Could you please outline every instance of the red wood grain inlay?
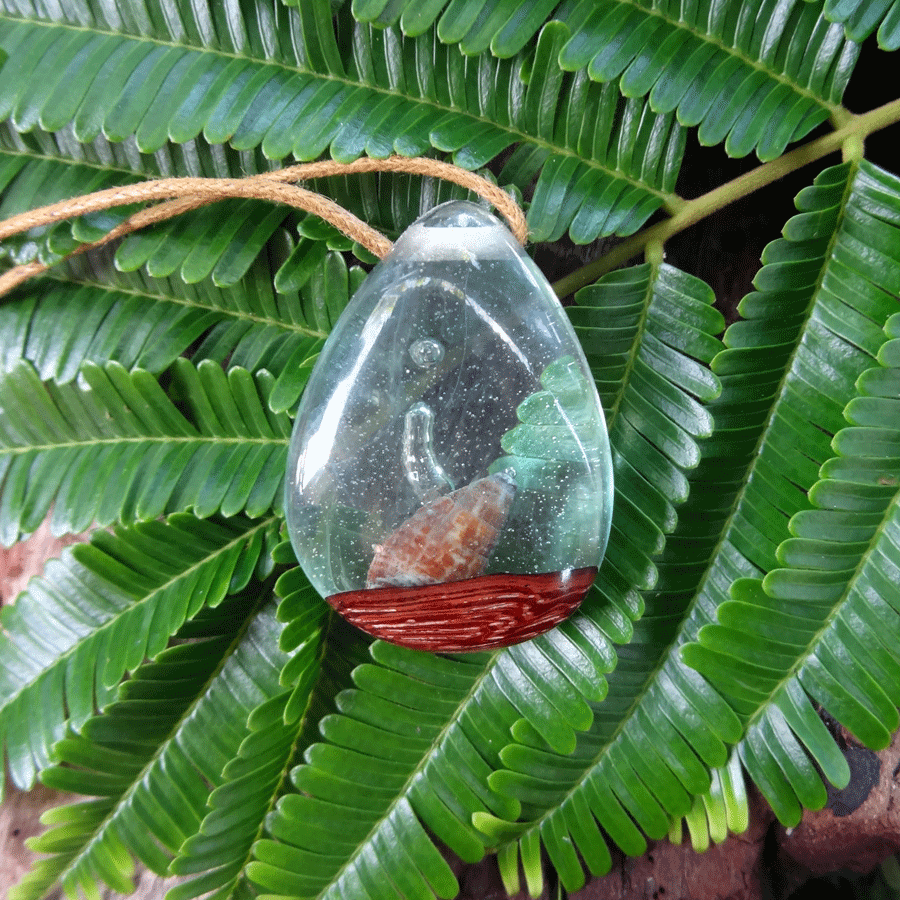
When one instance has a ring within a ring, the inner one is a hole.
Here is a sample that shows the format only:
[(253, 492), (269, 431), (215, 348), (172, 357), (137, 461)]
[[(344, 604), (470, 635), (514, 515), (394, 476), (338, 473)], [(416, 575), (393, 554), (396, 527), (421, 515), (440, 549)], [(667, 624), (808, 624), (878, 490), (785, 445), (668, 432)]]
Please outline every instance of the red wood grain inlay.
[(598, 568), (587, 567), (561, 572), (534, 574), (493, 574), (453, 582), (412, 587), (385, 587), (344, 592), (328, 596), (327, 602), (349, 622), (372, 635), (405, 647), (432, 652), (460, 652), (494, 649), (522, 642), (545, 632), (565, 619), (578, 607), (594, 580)]

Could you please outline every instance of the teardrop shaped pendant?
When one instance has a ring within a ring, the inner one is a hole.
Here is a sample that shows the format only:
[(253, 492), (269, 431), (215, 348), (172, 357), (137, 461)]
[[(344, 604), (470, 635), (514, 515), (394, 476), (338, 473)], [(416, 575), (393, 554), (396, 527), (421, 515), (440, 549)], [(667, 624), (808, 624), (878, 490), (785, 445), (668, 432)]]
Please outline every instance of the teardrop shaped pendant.
[(612, 508), (612, 464), (603, 415), (586, 360), (569, 321), (547, 281), (499, 221), (474, 204), (454, 200), (433, 209), (410, 226), (357, 291), (328, 338), (304, 392), (290, 444), (285, 502), (289, 534), (299, 562), (315, 588), (346, 619), (374, 636), (411, 648), (441, 653), (491, 649), (525, 641), (555, 626), (577, 608), (592, 583), (606, 547)]

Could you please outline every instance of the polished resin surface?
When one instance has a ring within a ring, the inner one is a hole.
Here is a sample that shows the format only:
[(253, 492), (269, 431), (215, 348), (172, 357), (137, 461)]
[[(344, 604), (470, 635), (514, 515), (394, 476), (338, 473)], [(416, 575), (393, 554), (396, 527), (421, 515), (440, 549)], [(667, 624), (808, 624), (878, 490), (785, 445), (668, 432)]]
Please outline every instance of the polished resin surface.
[[(500, 222), (475, 204), (454, 201), (436, 208), (414, 223), (370, 274), (337, 323), (316, 364), (299, 408), (289, 454), (286, 507), (290, 536), (299, 561), (315, 588), (336, 608), (367, 631), (405, 645), (434, 650), (476, 649), (524, 640), (555, 624), (579, 604), (603, 556), (611, 518), (612, 472), (605, 423), (588, 367), (568, 319), (546, 280)], [(467, 633), (451, 621), (468, 614), (474, 623)]]

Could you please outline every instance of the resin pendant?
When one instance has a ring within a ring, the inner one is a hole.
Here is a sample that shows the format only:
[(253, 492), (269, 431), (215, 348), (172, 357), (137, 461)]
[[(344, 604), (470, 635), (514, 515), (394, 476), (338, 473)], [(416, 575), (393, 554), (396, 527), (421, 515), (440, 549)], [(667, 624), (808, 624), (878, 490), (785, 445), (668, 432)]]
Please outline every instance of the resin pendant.
[(285, 502), (289, 534), (299, 562), (315, 588), (351, 623), (389, 642), (436, 653), (496, 648), (527, 640), (557, 625), (577, 607), (592, 584), (605, 549), (611, 520), (612, 468), (604, 418), (588, 366), (567, 316), (541, 273), (499, 221), (474, 204), (450, 201), (414, 222), (367, 278), (333, 328), (304, 391), (290, 445)]

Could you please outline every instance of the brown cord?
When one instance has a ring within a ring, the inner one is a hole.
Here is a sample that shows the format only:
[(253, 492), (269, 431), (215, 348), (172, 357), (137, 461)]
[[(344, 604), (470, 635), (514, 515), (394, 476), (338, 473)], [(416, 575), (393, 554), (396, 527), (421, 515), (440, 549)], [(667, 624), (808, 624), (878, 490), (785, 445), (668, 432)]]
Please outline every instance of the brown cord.
[[(490, 202), (507, 220), (516, 238), (523, 246), (527, 239), (527, 225), (522, 210), (510, 196), (488, 180), (451, 164), (423, 157), (411, 158), (393, 156), (385, 159), (360, 158), (348, 164), (329, 160), (298, 165), (241, 179), (195, 178), (159, 179), (95, 192), (22, 213), (0, 222), (0, 240), (36, 227), (48, 225), (71, 218), (137, 202), (161, 201), (134, 214), (95, 242), (82, 245), (66, 258), (88, 251), (137, 230), (222, 199), (237, 197), (257, 199), (288, 205), (313, 214), (327, 221), (380, 258), (390, 251), (392, 244), (385, 236), (327, 197), (296, 186), (293, 182), (338, 175), (381, 171), (406, 173), (450, 181), (468, 189)], [(32, 277), (50, 268), (42, 263), (32, 262), (11, 269), (0, 276), (0, 296)]]

